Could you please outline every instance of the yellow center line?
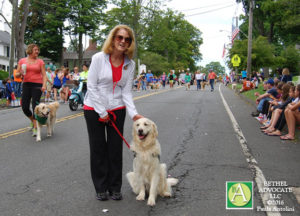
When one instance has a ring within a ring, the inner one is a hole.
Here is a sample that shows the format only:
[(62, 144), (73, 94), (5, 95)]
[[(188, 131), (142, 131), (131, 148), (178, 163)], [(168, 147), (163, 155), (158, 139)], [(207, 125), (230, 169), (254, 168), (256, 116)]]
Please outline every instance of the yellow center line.
[[(0, 134), (0, 139), (3, 139), (11, 136), (16, 135), (27, 132), (28, 131), (32, 128), (30, 127), (24, 127), (26, 128), (22, 128), (15, 130)], [(60, 118), (56, 120), (56, 123), (59, 123), (68, 120), (73, 119), (78, 117), (83, 116), (83, 112), (78, 113), (74, 114), (64, 117)], [(163, 93), (172, 90), (170, 89), (166, 89), (168, 90), (164, 90), (151, 93), (139, 96), (133, 98), (133, 100), (138, 100), (147, 97)], [(173, 89), (181, 88), (181, 86), (177, 87)]]

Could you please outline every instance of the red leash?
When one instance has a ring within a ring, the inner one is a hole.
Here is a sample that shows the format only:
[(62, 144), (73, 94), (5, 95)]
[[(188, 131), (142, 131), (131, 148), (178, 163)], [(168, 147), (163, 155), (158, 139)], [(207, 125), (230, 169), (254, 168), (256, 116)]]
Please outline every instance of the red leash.
[[(110, 117), (108, 123), (112, 126), (113, 126), (116, 131), (118, 134), (122, 139), (130, 150), (130, 146), (126, 140), (122, 135), (121, 133), (115, 124), (116, 118), (116, 117), (115, 113), (111, 111), (107, 111), (113, 118), (112, 120)], [(101, 118), (97, 119), (101, 122), (106, 122)]]

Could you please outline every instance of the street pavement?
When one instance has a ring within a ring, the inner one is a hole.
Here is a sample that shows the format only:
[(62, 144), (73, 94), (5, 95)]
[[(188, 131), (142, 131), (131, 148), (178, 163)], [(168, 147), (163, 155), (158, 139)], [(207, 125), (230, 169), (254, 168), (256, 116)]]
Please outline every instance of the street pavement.
[[(145, 201), (136, 201), (125, 176), (127, 172), (132, 170), (133, 155), (124, 143), (123, 154), (123, 184), (122, 191), (124, 199), (120, 201), (111, 200), (102, 202), (95, 199), (95, 194), (90, 175), (88, 137), (84, 118), (81, 110), (74, 112), (70, 111), (67, 105), (62, 104), (58, 113), (58, 122), (55, 127), (54, 137), (46, 138), (46, 129), (42, 128), (42, 142), (36, 142), (28, 130), (29, 123), (19, 108), (0, 111), (0, 215), (7, 216), (15, 215), (19, 216), (28, 215), (63, 216), (70, 215), (78, 216), (119, 215), (123, 216), (136, 215), (196, 216), (225, 215), (266, 215), (265, 211), (256, 211), (264, 205), (256, 181), (258, 176), (263, 176), (268, 181), (285, 181), (288, 186), (299, 188), (300, 184), (299, 164), (300, 160), (300, 142), (282, 141), (277, 137), (271, 137), (263, 135), (260, 130), (258, 121), (249, 115), (255, 108), (243, 100), (231, 90), (221, 85), (220, 89), (246, 140), (246, 144), (251, 155), (257, 161), (257, 165), (263, 173), (257, 174), (249, 165), (242, 147), (221, 98), (219, 86), (215, 86), (215, 91), (211, 93), (208, 87), (204, 90), (197, 92), (194, 85), (189, 92), (185, 88), (165, 89), (157, 91), (133, 92), (137, 109), (139, 113), (153, 120), (157, 125), (159, 133), (158, 138), (162, 148), (161, 161), (167, 164), (169, 175), (179, 179), (179, 184), (173, 187), (174, 196), (170, 198), (164, 198), (158, 197), (156, 207), (148, 207)], [(253, 181), (254, 191), (254, 210), (226, 210), (226, 181)], [(300, 215), (300, 208), (294, 193), (283, 193), (281, 200), (285, 203), (282, 207), (287, 206), (295, 208), (293, 212), (280, 212), (281, 215)], [(124, 136), (129, 142), (131, 139), (132, 121), (127, 117), (125, 124)]]

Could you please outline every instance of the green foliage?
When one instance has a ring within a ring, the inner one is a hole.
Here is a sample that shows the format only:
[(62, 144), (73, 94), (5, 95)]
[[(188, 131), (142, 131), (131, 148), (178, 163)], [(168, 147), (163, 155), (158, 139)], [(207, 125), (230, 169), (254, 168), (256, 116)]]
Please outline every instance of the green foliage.
[(196, 61), (201, 60), (201, 54), (199, 48), (202, 43), (201, 32), (196, 28), (185, 20), (183, 15), (170, 10), (164, 11), (160, 9), (162, 1), (149, 1), (121, 0), (113, 3), (118, 7), (112, 9), (106, 13), (105, 22), (108, 26), (101, 31), (100, 38), (107, 34), (116, 24), (126, 24), (134, 29), (136, 38), (137, 44), (137, 57), (145, 56), (143, 52), (151, 52), (156, 53), (161, 56), (165, 57), (169, 65), (169, 69), (182, 70), (188, 68), (193, 72), (196, 68)]
[[(221, 62), (211, 62), (205, 66), (206, 71), (205, 69), (206, 73), (207, 72), (211, 69), (218, 75), (219, 74), (225, 74), (225, 67), (224, 67), (219, 63)], [(203, 70), (202, 72), (204, 72)]]
[(60, 61), (62, 52), (64, 40), (64, 36), (63, 31), (65, 30), (64, 26), (64, 22), (70, 10), (67, 7), (67, 0), (54, 1), (52, 0), (32, 0), (31, 3), (26, 30), (25, 35), (25, 44), (35, 43), (40, 46), (40, 55), (49, 58), (55, 62)]
[(4, 80), (4, 79), (8, 78), (9, 74), (7, 71), (1, 70), (0, 71), (0, 80)]
[[(274, 55), (274, 47), (270, 44), (269, 43), (266, 37), (259, 36), (259, 37), (253, 40), (252, 49), (252, 64), (253, 70), (258, 70), (259, 68), (272, 66), (273, 65), (275, 60)], [(233, 68), (231, 61), (231, 57), (232, 58), (234, 54), (238, 54), (241, 59), (241, 62), (239, 67), (238, 68), (239, 71), (244, 70), (247, 68), (247, 58), (248, 40), (235, 40), (233, 47), (229, 50), (229, 57), (230, 57), (227, 62), (230, 68)]]
[(143, 63), (143, 64), (147, 65), (147, 69), (151, 70), (153, 74), (157, 76), (162, 74), (164, 72), (168, 73), (170, 66), (166, 58), (156, 53), (151, 52), (147, 51), (148, 52), (143, 52), (143, 54), (141, 56), (141, 60)]
[(285, 67), (289, 68), (289, 69), (292, 74), (299, 75), (300, 65), (300, 55), (299, 51), (294, 47), (296, 46), (289, 46), (281, 52), (282, 64), (278, 65), (283, 68)]

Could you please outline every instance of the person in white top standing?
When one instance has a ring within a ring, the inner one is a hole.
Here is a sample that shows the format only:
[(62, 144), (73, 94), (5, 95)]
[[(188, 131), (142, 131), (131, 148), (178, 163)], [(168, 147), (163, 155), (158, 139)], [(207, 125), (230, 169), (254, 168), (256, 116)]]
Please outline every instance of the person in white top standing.
[(102, 201), (109, 200), (109, 194), (112, 200), (122, 200), (121, 188), (122, 184), (122, 150), (123, 148), (122, 139), (110, 122), (112, 120), (122, 135), (124, 125), (126, 110), (133, 121), (143, 117), (137, 113), (133, 100), (131, 90), (135, 67), (135, 62), (132, 60), (135, 48), (135, 41), (133, 29), (125, 25), (116, 25), (110, 32), (104, 44), (101, 52), (94, 55), (89, 70), (87, 81), (87, 91), (84, 101), (84, 114), (87, 126), (90, 148), (90, 154), (91, 172), (92, 178), (96, 192), (96, 198)]

